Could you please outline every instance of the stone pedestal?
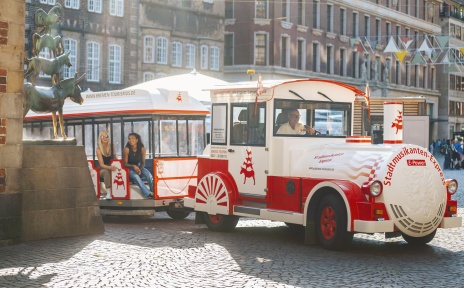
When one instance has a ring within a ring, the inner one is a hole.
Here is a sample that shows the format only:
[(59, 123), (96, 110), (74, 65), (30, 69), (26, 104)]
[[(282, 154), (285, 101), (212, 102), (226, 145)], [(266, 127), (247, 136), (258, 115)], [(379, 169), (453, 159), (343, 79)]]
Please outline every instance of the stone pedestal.
[(75, 140), (69, 141), (62, 141), (49, 140), (45, 141), (23, 141), (23, 166), (21, 179), (23, 183), (21, 224), (21, 241), (27, 241), (52, 238), (104, 233), (104, 227), (89, 171), (85, 153), (83, 146), (75, 146)]

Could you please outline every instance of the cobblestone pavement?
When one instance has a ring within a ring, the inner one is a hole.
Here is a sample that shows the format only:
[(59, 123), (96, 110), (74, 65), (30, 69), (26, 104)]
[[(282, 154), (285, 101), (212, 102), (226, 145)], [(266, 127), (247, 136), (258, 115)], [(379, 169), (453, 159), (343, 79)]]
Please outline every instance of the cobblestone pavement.
[[(356, 235), (352, 245), (347, 251), (339, 252), (328, 251), (314, 245), (303, 245), (303, 235), (288, 228), (282, 223), (259, 220), (241, 219), (235, 233), (217, 233), (210, 231), (203, 225), (194, 224), (193, 215), (184, 220), (172, 220), (162, 212), (153, 217), (144, 219), (112, 218), (105, 219), (106, 232), (102, 235), (77, 237), (28, 242), (8, 247), (0, 247), (0, 287), (254, 287), (460, 287), (464, 287), (464, 228), (439, 230), (431, 244), (421, 247), (410, 247), (400, 238), (384, 239), (383, 235)], [(460, 216), (464, 215), (464, 170), (451, 171), (446, 170), (446, 178), (457, 178), (462, 184), (457, 194)]]

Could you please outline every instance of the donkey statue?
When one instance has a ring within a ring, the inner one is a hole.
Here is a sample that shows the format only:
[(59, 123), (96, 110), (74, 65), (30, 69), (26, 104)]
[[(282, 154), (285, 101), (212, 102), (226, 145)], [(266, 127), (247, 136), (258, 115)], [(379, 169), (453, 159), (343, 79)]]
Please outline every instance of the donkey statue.
[(62, 43), (62, 39), (60, 35), (53, 37), (48, 34), (42, 35), (35, 33), (34, 33), (32, 37), (32, 53), (34, 56), (38, 56), (42, 49), (47, 48), (51, 51), (53, 58), (55, 58), (60, 55), (63, 54), (64, 50)]
[(26, 60), (30, 62), (29, 63), (28, 68), (24, 75), (25, 78), (32, 75), (30, 80), (33, 86), (37, 78), (42, 70), (45, 74), (51, 75), (52, 85), (54, 86), (57, 84), (61, 89), (60, 80), (60, 70), (63, 65), (65, 65), (70, 68), (72, 65), (69, 58), (70, 51), (68, 51), (56, 58), (50, 60), (42, 57), (35, 57)]
[(62, 88), (55, 86), (50, 88), (42, 87), (37, 87), (30, 83), (29, 82), (24, 84), (25, 101), (24, 105), (23, 116), (24, 118), (30, 109), (31, 110), (37, 113), (52, 113), (53, 126), (55, 139), (59, 138), (58, 137), (57, 129), (56, 112), (59, 112), (59, 118), (61, 135), (65, 140), (67, 137), (64, 132), (63, 113), (63, 106), (66, 98), (70, 98), (74, 102), (81, 105), (84, 100), (81, 95), (82, 90), (78, 84), (84, 79), (85, 73), (78, 78), (76, 73), (74, 78), (69, 78), (62, 81)]

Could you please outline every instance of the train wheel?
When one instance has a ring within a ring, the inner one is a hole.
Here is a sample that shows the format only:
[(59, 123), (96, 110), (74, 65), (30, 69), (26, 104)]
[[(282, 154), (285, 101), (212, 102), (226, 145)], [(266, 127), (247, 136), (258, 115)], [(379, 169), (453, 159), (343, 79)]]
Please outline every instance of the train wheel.
[(327, 195), (322, 199), (318, 208), (317, 217), (317, 237), (319, 242), (324, 248), (332, 250), (341, 250), (350, 244), (354, 234), (347, 231), (347, 213), (344, 204), (340, 198), (335, 195)]
[(207, 213), (203, 212), (203, 217), (204, 221), (208, 228), (214, 231), (223, 232), (229, 232), (233, 230), (234, 230), (239, 220), (239, 217), (234, 215), (224, 215), (220, 214), (210, 215)]
[(402, 234), (403, 239), (411, 245), (417, 246), (424, 245), (432, 241), (436, 233), (436, 228), (433, 232), (425, 236), (421, 237), (414, 237), (407, 235), (403, 233)]
[(184, 219), (190, 215), (190, 211), (174, 210), (167, 210), (166, 212), (172, 219), (176, 220), (180, 220)]
[(195, 198), (195, 211), (201, 211), (206, 212), (212, 215), (219, 214), (227, 215), (230, 213), (229, 209), (230, 201), (229, 197), (230, 185), (220, 176), (214, 173), (211, 173), (204, 176), (198, 183)]

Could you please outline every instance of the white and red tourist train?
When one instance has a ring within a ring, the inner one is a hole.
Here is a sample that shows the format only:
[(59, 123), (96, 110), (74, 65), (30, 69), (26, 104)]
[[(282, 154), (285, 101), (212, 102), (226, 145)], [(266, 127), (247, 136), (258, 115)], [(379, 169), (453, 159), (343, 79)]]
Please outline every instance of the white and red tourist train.
[[(440, 166), (432, 154), (423, 147), (402, 143), (402, 103), (385, 103), (384, 144), (372, 144), (369, 136), (353, 136), (360, 123), (353, 112), (359, 96), (363, 97), (366, 93), (356, 88), (339, 82), (316, 79), (299, 80), (256, 82), (237, 83), (211, 89), (211, 143), (198, 158), (198, 183), (190, 186), (184, 205), (196, 210), (196, 223), (204, 223), (212, 230), (227, 231), (235, 228), (241, 216), (286, 222), (290, 226), (304, 226), (306, 243), (318, 243), (328, 249), (342, 249), (350, 243), (354, 233), (385, 233), (386, 237), (402, 236), (409, 244), (425, 244), (433, 239), (438, 228), (461, 227), (463, 218), (457, 216), (457, 202), (451, 198), (459, 186), (455, 180), (445, 178)], [(299, 118), (300, 128), (292, 134), (283, 134), (279, 128), (294, 117)]]

